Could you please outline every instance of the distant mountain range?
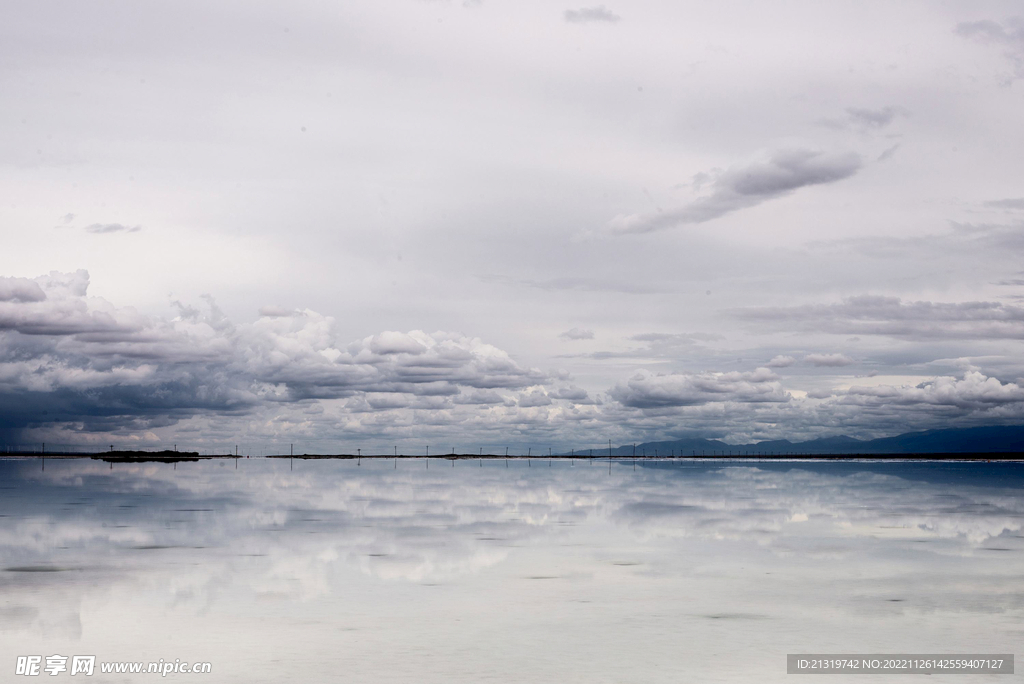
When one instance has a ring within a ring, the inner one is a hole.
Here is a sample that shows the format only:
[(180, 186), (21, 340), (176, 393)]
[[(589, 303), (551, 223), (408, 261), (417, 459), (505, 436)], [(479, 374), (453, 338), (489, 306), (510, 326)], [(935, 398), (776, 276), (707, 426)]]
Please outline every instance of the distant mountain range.
[[(830, 437), (795, 443), (787, 440), (776, 440), (733, 446), (717, 440), (694, 438), (667, 441), (636, 443), (636, 455), (659, 456), (677, 455), (690, 456), (781, 454), (807, 455), (814, 454), (852, 455), (859, 454), (899, 454), (1017, 452), (1024, 453), (1024, 426), (992, 426), (985, 427), (945, 429), (906, 433), (897, 436), (870, 440), (861, 440), (845, 436)], [(612, 456), (632, 456), (634, 447), (630, 444), (611, 448)], [(608, 447), (592, 449), (595, 456), (608, 456)], [(588, 454), (592, 451), (588, 448), (574, 451), (577, 456)]]

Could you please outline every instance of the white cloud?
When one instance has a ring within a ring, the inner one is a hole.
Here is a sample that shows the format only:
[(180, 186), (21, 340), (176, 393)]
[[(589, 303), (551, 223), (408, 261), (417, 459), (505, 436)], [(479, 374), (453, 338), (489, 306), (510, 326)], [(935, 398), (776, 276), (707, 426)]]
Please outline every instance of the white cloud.
[(128, 226), (117, 223), (112, 223), (104, 224), (94, 223), (85, 227), (86, 232), (101, 234), (123, 232), (132, 233), (141, 231), (141, 226)]

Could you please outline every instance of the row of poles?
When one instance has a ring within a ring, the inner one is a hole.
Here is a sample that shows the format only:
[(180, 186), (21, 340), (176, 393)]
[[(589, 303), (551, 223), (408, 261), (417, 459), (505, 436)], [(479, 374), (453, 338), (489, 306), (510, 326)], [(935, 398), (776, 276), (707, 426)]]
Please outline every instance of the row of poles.
[[(712, 450), (712, 457), (741, 456), (771, 457), (797, 454), (788, 454), (781, 452), (748, 451), (738, 452), (722, 450), (720, 454), (717, 450)], [(6, 453), (32, 453), (32, 450), (20, 449), (16, 446), (13, 450), (9, 445), (4, 447)], [(63, 453), (78, 453), (79, 446), (72, 452), (65, 446), (63, 451), (50, 451), (55, 454)], [(608, 457), (613, 458), (611, 440), (608, 442)], [(637, 458), (635, 442), (632, 446), (632, 459)], [(239, 445), (234, 446), (234, 456), (239, 458)], [(46, 445), (44, 441), (39, 453), (46, 454)], [(425, 448), (425, 457), (430, 458), (429, 444)], [(290, 456), (294, 457), (294, 444), (290, 444)], [(675, 449), (671, 449), (669, 458), (676, 458)], [(531, 446), (525, 456), (533, 459)], [(397, 444), (394, 448), (394, 458), (399, 457)], [(505, 447), (505, 458), (509, 458), (509, 447)], [(646, 449), (642, 448), (641, 458), (646, 458)], [(361, 448), (357, 448), (357, 458), (361, 459)], [(575, 451), (571, 449), (570, 458), (576, 458)], [(457, 455), (455, 447), (452, 447), (451, 456)], [(593, 458), (594, 449), (589, 449), (589, 457)], [(698, 457), (696, 450), (692, 450), (691, 457)], [(706, 451), (702, 450), (700, 457), (707, 457)], [(660, 458), (659, 451), (655, 449), (655, 458)], [(553, 457), (552, 450), (549, 446), (549, 458)], [(109, 447), (110, 452), (115, 451), (112, 443)], [(483, 447), (479, 448), (479, 456), (482, 456)], [(173, 444), (173, 451), (177, 452), (177, 445)], [(683, 457), (681, 449), (679, 456)]]

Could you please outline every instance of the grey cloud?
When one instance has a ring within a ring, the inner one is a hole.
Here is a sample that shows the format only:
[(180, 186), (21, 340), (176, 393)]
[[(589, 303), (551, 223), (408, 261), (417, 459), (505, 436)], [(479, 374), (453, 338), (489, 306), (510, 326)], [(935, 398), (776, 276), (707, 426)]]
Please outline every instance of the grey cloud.
[(724, 340), (724, 336), (718, 334), (697, 332), (695, 333), (643, 333), (631, 336), (627, 339), (644, 343), (644, 345), (623, 350), (603, 350), (573, 355), (564, 355), (568, 357), (580, 357), (598, 360), (631, 359), (652, 359), (677, 360), (682, 353), (691, 356), (698, 351), (708, 351), (706, 343)]
[(528, 408), (552, 405), (552, 401), (549, 395), (543, 389), (535, 389), (527, 393), (521, 393), (517, 401), (518, 405), (523, 408)]
[[(949, 381), (923, 393), (889, 388), (822, 393), (821, 388), (793, 386), (826, 401), (814, 404), (796, 397), (781, 382), (771, 370), (656, 374), (642, 370), (598, 396), (556, 372), (548, 374), (520, 365), (503, 350), (459, 333), (384, 332), (343, 344), (332, 318), (301, 309), (284, 316), (263, 316), (251, 323), (233, 324), (210, 299), (202, 309), (178, 303), (174, 320), (148, 317), (87, 296), (88, 274), (83, 272), (30, 279), (46, 296), (0, 302), (0, 320), (17, 320), (21, 326), (0, 331), (0, 431), (5, 439), (27, 428), (51, 443), (109, 443), (111, 436), (152, 444), (162, 434), (201, 434), (205, 444), (244, 433), (270, 439), (315, 433), (325, 439), (406, 441), (462, 435), (486, 444), (513, 434), (520, 444), (541, 434), (548, 443), (593, 442), (596, 435), (627, 440), (668, 435), (680, 426), (737, 440), (810, 437), (843, 432), (876, 436), (913, 429), (1022, 419), (1015, 387), (994, 388), (995, 381)], [(885, 311), (905, 304), (854, 300), (829, 308), (782, 312), (785, 330), (860, 319), (849, 306)], [(678, 358), (681, 350), (692, 359), (695, 342), (719, 338), (707, 333), (642, 333), (631, 338), (645, 345), (622, 356)], [(947, 328), (948, 310), (911, 307), (919, 320)], [(806, 361), (833, 365), (847, 362), (842, 355), (810, 354)], [(769, 365), (785, 368), (794, 357), (792, 352), (774, 357)], [(35, 292), (24, 281), (8, 288)], [(962, 399), (941, 403), (954, 389)]]
[(53, 274), (32, 280), (7, 278), (0, 285), (0, 400), (6, 429), (54, 421), (79, 422), (88, 430), (150, 428), (207, 412), (236, 413), (305, 400), (369, 396), (368, 407), (435, 411), (456, 405), (450, 400), (464, 388), (484, 391), (468, 395), (471, 403), (501, 403), (503, 399), (487, 390), (524, 388), (547, 380), (543, 372), (519, 366), (507, 353), (478, 339), (452, 333), (383, 332), (346, 345), (339, 343), (333, 320), (308, 310), (285, 316), (264, 315), (252, 324), (235, 326), (211, 301), (207, 313), (176, 303), (182, 315), (173, 320), (149, 318), (86, 296), (88, 273)]
[(889, 147), (879, 154), (875, 161), (881, 162), (888, 160), (892, 158), (901, 146), (898, 143)]
[(576, 403), (587, 403), (592, 402), (587, 391), (574, 385), (567, 387), (563, 387), (558, 389), (555, 394), (557, 398), (562, 399)]
[(991, 20), (984, 20), (958, 23), (954, 32), (963, 37), (1005, 47), (1004, 55), (1012, 64), (1017, 78), (1024, 77), (1024, 20), (1019, 17), (1012, 17), (1001, 23)]
[(593, 331), (574, 327), (560, 334), (559, 337), (568, 340), (587, 340), (594, 339), (595, 336)]
[(612, 398), (626, 406), (644, 409), (651, 408), (692, 406), (724, 401), (748, 403), (787, 402), (792, 398), (778, 383), (778, 376), (765, 367), (752, 372), (681, 374), (654, 374), (647, 371), (641, 371), (628, 380), (626, 384), (616, 386), (609, 393)]
[(582, 8), (575, 10), (566, 10), (563, 15), (565, 21), (572, 23), (590, 23), (594, 22), (611, 23), (615, 23), (621, 20), (620, 16), (610, 11), (602, 5), (592, 7)]
[(702, 343), (724, 340), (724, 336), (717, 334), (699, 333), (644, 333), (631, 336), (627, 339), (645, 343), (643, 347), (637, 347), (625, 350), (609, 351), (598, 351), (580, 355), (565, 355), (570, 356), (581, 356), (598, 360), (619, 359), (648, 359), (652, 358), (667, 359), (677, 359), (683, 349), (691, 353), (697, 348), (704, 348)]
[(792, 366), (796, 361), (794, 357), (785, 355), (777, 355), (770, 360), (766, 365), (770, 368), (780, 368)]
[(1008, 199), (994, 200), (984, 203), (988, 206), (998, 208), (1016, 210), (1024, 210), (1024, 198), (1006, 198)]
[(524, 286), (549, 291), (613, 292), (627, 294), (645, 294), (662, 293), (669, 290), (638, 278), (619, 279), (615, 278), (582, 276), (576, 277), (563, 277), (544, 279), (522, 279), (499, 275), (487, 274), (478, 276), (478, 279), (484, 282), (503, 284), (513, 286)]
[(1019, 419), (1024, 417), (1024, 387), (1017, 383), (1003, 382), (975, 371), (965, 372), (961, 378), (951, 377), (942, 377), (914, 386), (882, 386), (852, 387), (842, 392), (839, 403), (876, 407), (902, 407), (920, 405), (932, 407), (951, 407), (959, 410), (980, 411), (999, 409), (1005, 414), (1009, 408), (1010, 415)]
[(824, 119), (818, 122), (827, 127), (837, 129), (844, 129), (853, 128), (861, 130), (881, 130), (893, 122), (898, 115), (906, 115), (906, 111), (902, 107), (886, 106), (877, 109), (854, 107), (848, 107), (845, 111), (846, 116), (842, 118), (834, 118)]
[(769, 200), (786, 195), (800, 188), (839, 181), (855, 174), (862, 166), (860, 156), (852, 152), (830, 153), (806, 149), (779, 150), (765, 160), (727, 170), (715, 179), (709, 195), (700, 198), (683, 207), (663, 212), (618, 216), (611, 223), (612, 231), (620, 233), (646, 233), (682, 225), (706, 222), (738, 210), (755, 206)]
[(494, 405), (505, 403), (505, 398), (495, 390), (487, 390), (475, 389), (468, 392), (464, 392), (453, 399), (456, 404), (477, 405)]
[(722, 335), (711, 333), (643, 333), (632, 336), (630, 339), (637, 341), (648, 342), (654, 345), (661, 345), (672, 346), (692, 344), (696, 342), (700, 342), (719, 341), (725, 339)]
[(84, 270), (71, 274), (54, 273), (31, 280), (20, 278), (6, 278), (0, 286), (0, 332), (7, 331), (17, 332), (26, 335), (55, 335), (102, 334), (123, 335), (138, 331), (141, 326), (141, 319), (131, 311), (116, 311), (112, 309), (90, 309), (83, 298), (88, 284), (88, 274)]
[(984, 301), (953, 303), (939, 303), (926, 301), (904, 302), (898, 297), (866, 295), (845, 299), (840, 303), (782, 307), (749, 308), (733, 312), (739, 317), (767, 328), (824, 332), (836, 334), (879, 335), (910, 338), (963, 339), (1024, 339), (1024, 307)]
[(824, 354), (818, 353), (810, 354), (804, 357), (805, 361), (815, 366), (822, 367), (839, 367), (851, 365), (855, 363), (854, 359), (839, 353)]
[(0, 277), (0, 302), (15, 302), (19, 303), (34, 302), (39, 302), (45, 300), (46, 296), (38, 282), (26, 278)]
[(87, 232), (101, 234), (120, 232), (126, 232), (131, 233), (141, 231), (141, 226), (127, 226), (117, 223), (101, 224), (95, 223), (89, 225), (84, 228)]
[(845, 110), (851, 120), (863, 126), (873, 128), (882, 128), (890, 124), (898, 114), (902, 113), (901, 109), (891, 106), (887, 106), (879, 109), (857, 108), (852, 107)]

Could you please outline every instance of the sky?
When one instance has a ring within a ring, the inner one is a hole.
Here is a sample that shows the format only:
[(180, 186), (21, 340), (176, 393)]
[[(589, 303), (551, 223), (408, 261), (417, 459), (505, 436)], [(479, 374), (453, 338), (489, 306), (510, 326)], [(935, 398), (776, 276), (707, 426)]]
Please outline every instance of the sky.
[(871, 438), (915, 430), (1024, 422), (1024, 16), (1018, 2), (696, 3), (642, 1), (589, 5), (523, 1), (186, 2), (14, 2), (5, 7), (0, 38), (0, 443), (220, 450), (275, 451), (292, 444), (306, 451), (547, 450), (698, 435), (740, 443), (840, 435)]

